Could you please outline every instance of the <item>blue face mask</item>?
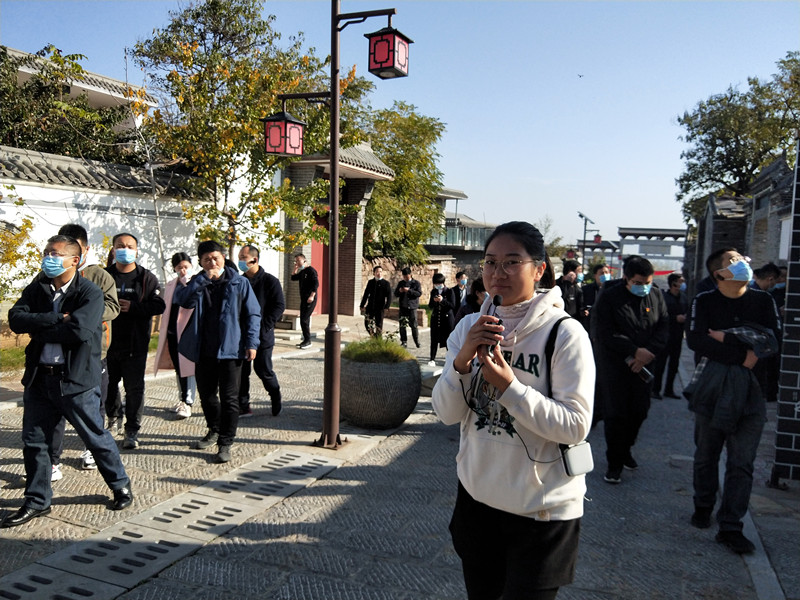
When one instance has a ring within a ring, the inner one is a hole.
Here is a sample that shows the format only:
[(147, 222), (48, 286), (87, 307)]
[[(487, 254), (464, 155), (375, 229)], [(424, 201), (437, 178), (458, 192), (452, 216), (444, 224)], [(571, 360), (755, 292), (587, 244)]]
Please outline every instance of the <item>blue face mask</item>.
[(612, 279), (612, 275), (609, 273), (605, 273), (601, 275), (600, 274), (599, 281), (604, 283), (609, 281)]
[(641, 297), (646, 297), (650, 292), (653, 284), (632, 284), (630, 291), (635, 295)]
[(437, 290), (440, 291), (444, 289), (444, 285), (440, 284), (438, 284), (433, 287)]
[(781, 290), (779, 289), (783, 289), (786, 287), (786, 283), (784, 282), (780, 283), (775, 284), (774, 289)]
[(63, 265), (63, 257), (54, 257), (46, 256), (42, 262), (42, 271), (44, 272), (45, 276), (52, 279), (62, 274), (67, 270)]
[(686, 282), (682, 282), (680, 286), (680, 291), (684, 292), (687, 290), (687, 286)]
[(247, 261), (242, 260), (238, 260), (238, 268), (243, 272), (247, 271), (249, 268), (249, 264), (248, 266)]
[(580, 274), (577, 274), (576, 280), (579, 284), (580, 283), (584, 281), (584, 275), (583, 273), (578, 273)]
[(460, 282), (461, 285), (466, 286), (467, 282), (467, 279), (461, 279)]
[(115, 258), (118, 263), (127, 265), (135, 262), (136, 256), (136, 250), (125, 248), (115, 249)]
[(753, 272), (749, 264), (745, 260), (740, 260), (729, 265), (727, 268), (733, 276), (732, 281), (740, 281), (749, 282), (752, 278)]

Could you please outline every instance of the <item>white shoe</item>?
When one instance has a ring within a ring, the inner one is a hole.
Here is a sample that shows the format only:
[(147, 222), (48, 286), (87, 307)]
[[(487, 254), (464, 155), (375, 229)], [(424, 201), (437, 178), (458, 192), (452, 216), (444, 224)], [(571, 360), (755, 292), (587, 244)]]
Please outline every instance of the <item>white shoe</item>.
[(176, 410), (176, 415), (178, 419), (183, 419), (191, 417), (191, 406), (183, 402), (181, 402), (179, 407), (177, 411)]
[(183, 401), (179, 401), (174, 407), (170, 409), (170, 412), (175, 413), (179, 413), (179, 412), (184, 404), (184, 402)]
[(61, 468), (61, 463), (56, 465), (52, 465), (51, 476), (51, 483), (62, 479), (63, 475)]
[(432, 360), (428, 362), (428, 366), (436, 366), (436, 362)]
[(92, 454), (91, 450), (85, 449), (81, 454), (81, 468), (84, 470), (96, 470), (97, 466)]

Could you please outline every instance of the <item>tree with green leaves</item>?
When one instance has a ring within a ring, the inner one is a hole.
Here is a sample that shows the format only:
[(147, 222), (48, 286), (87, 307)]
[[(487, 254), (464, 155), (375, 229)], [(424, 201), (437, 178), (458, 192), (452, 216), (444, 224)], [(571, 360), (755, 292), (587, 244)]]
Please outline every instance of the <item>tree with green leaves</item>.
[(709, 194), (746, 195), (759, 171), (785, 151), (790, 155), (793, 149), (792, 138), (800, 112), (800, 52), (790, 52), (785, 59), (778, 63), (779, 71), (766, 84), (755, 78), (748, 79), (748, 89), (742, 92), (732, 86), (724, 93), (712, 96), (678, 118), (678, 123), (687, 131), (681, 138), (691, 146), (682, 152), (681, 158), (685, 160), (684, 172), (676, 180), (679, 190), (675, 199), (682, 204), (684, 217), (687, 223), (702, 218)]
[(553, 219), (550, 215), (546, 214), (533, 224), (541, 232), (545, 242), (546, 252), (551, 259), (564, 256), (567, 250), (567, 246), (563, 241), (563, 237), (555, 231)]
[[(126, 118), (125, 106), (91, 108), (86, 93), (76, 96), (70, 94), (70, 86), (84, 80), (85, 72), (79, 62), (86, 57), (79, 54), (64, 54), (51, 44), (34, 55), (11, 55), (6, 47), (0, 47), (0, 144), (18, 148), (108, 162), (135, 164), (137, 160), (128, 149), (126, 132), (117, 132), (118, 127)], [(27, 78), (18, 83), (18, 73), (21, 69), (30, 73)]]
[(395, 102), (392, 108), (376, 111), (373, 116), (370, 139), (375, 154), (396, 173), (393, 182), (377, 182), (371, 199), (366, 208), (364, 231), (364, 255), (368, 257), (385, 256), (395, 258), (399, 264), (421, 264), (428, 254), (422, 245), (442, 227), (442, 209), (436, 198), (442, 187), (443, 176), (437, 165), (438, 155), (436, 146), (445, 129), (445, 124), (435, 118), (419, 114), (415, 106), (402, 102)]
[[(266, 236), (271, 247), (290, 248), (313, 239), (325, 240), (328, 232), (316, 226), (316, 218), (328, 208), (319, 200), (327, 198), (327, 184), (319, 181), (303, 189), (295, 189), (286, 181), (271, 185), (277, 169), (288, 164), (288, 159), (265, 155), (262, 118), (279, 111), (278, 94), (328, 90), (323, 68), (325, 62), (304, 49), (302, 36), (293, 37), (286, 48), (280, 46), (281, 35), (273, 30), (274, 17), (262, 17), (264, 0), (206, 0), (170, 14), (170, 22), (147, 39), (136, 44), (133, 57), (148, 74), (152, 91), (160, 97), (160, 107), (151, 114), (139, 105), (145, 115), (145, 131), (156, 140), (166, 160), (182, 160), (196, 177), (195, 202), (185, 204), (187, 217), (197, 224), (199, 238), (218, 240), (232, 249), (257, 233)], [(304, 137), (305, 154), (324, 151), (328, 143), (329, 114), (324, 106), (293, 102), (291, 112), (308, 123)], [(352, 72), (342, 83), (342, 117), (363, 110), (359, 105), (371, 86)], [(273, 218), (280, 211), (304, 224), (301, 232), (288, 234)], [(359, 141), (351, 128), (344, 126), (342, 145)]]

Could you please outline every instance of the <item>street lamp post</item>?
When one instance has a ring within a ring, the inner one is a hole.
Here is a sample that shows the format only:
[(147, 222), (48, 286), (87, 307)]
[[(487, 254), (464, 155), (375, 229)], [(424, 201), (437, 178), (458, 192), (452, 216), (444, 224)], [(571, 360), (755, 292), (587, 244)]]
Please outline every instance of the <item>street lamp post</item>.
[(587, 224), (590, 223), (594, 225), (596, 223), (578, 210), (578, 215), (583, 221), (583, 235), (581, 240), (582, 264), (584, 271), (586, 271), (588, 267), (586, 263), (585, 250), (586, 246)]

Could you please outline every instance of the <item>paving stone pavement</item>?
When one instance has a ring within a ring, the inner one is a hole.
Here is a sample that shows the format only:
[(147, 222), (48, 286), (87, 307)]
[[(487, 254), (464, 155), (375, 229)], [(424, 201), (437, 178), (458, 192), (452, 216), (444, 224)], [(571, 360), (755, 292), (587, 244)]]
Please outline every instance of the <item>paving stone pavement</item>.
[[(109, 494), (97, 472), (79, 470), (80, 440), (69, 430), (63, 459), (65, 478), (54, 484), (53, 513), (19, 527), (0, 531), (0, 598), (118, 598), (142, 600), (315, 599), (456, 599), (465, 597), (458, 558), (454, 553), (447, 529), (456, 488), (454, 459), (458, 449), (458, 429), (439, 424), (426, 397), (404, 425), (396, 431), (363, 431), (341, 424), (346, 443), (337, 451), (312, 447), (321, 427), (323, 355), (317, 343), (311, 351), (297, 352), (291, 340), (277, 345), (275, 367), (284, 392), (284, 411), (275, 419), (269, 413), (269, 400), (254, 378), (255, 417), (241, 420), (232, 462), (224, 466), (213, 463), (213, 451), (189, 450), (188, 443), (206, 433), (202, 414), (179, 422), (166, 410), (177, 400), (175, 381), (169, 376), (147, 379), (147, 405), (139, 450), (122, 452), (137, 497), (132, 508), (118, 513), (105, 509)], [(692, 506), (691, 466), (692, 420), (683, 400), (655, 401), (634, 450), (640, 469), (623, 473), (623, 484), (612, 486), (602, 481), (605, 465), (602, 423), (590, 435), (596, 467), (587, 477), (588, 491), (576, 580), (558, 594), (560, 599), (685, 599), (800, 600), (800, 495), (793, 481), (788, 492), (766, 488), (774, 438), (774, 405), (759, 454), (751, 511), (759, 548), (754, 556), (743, 559), (714, 542), (714, 528), (702, 532), (687, 525)], [(8, 401), (0, 414), (0, 511), (19, 507), (24, 488), (20, 436), (22, 408)], [(351, 317), (343, 341), (361, 336), (359, 319)], [(428, 335), (424, 334), (418, 358), (427, 363)], [(682, 379), (692, 364), (685, 351)], [(116, 551), (124, 554), (116, 563), (110, 558)]]

